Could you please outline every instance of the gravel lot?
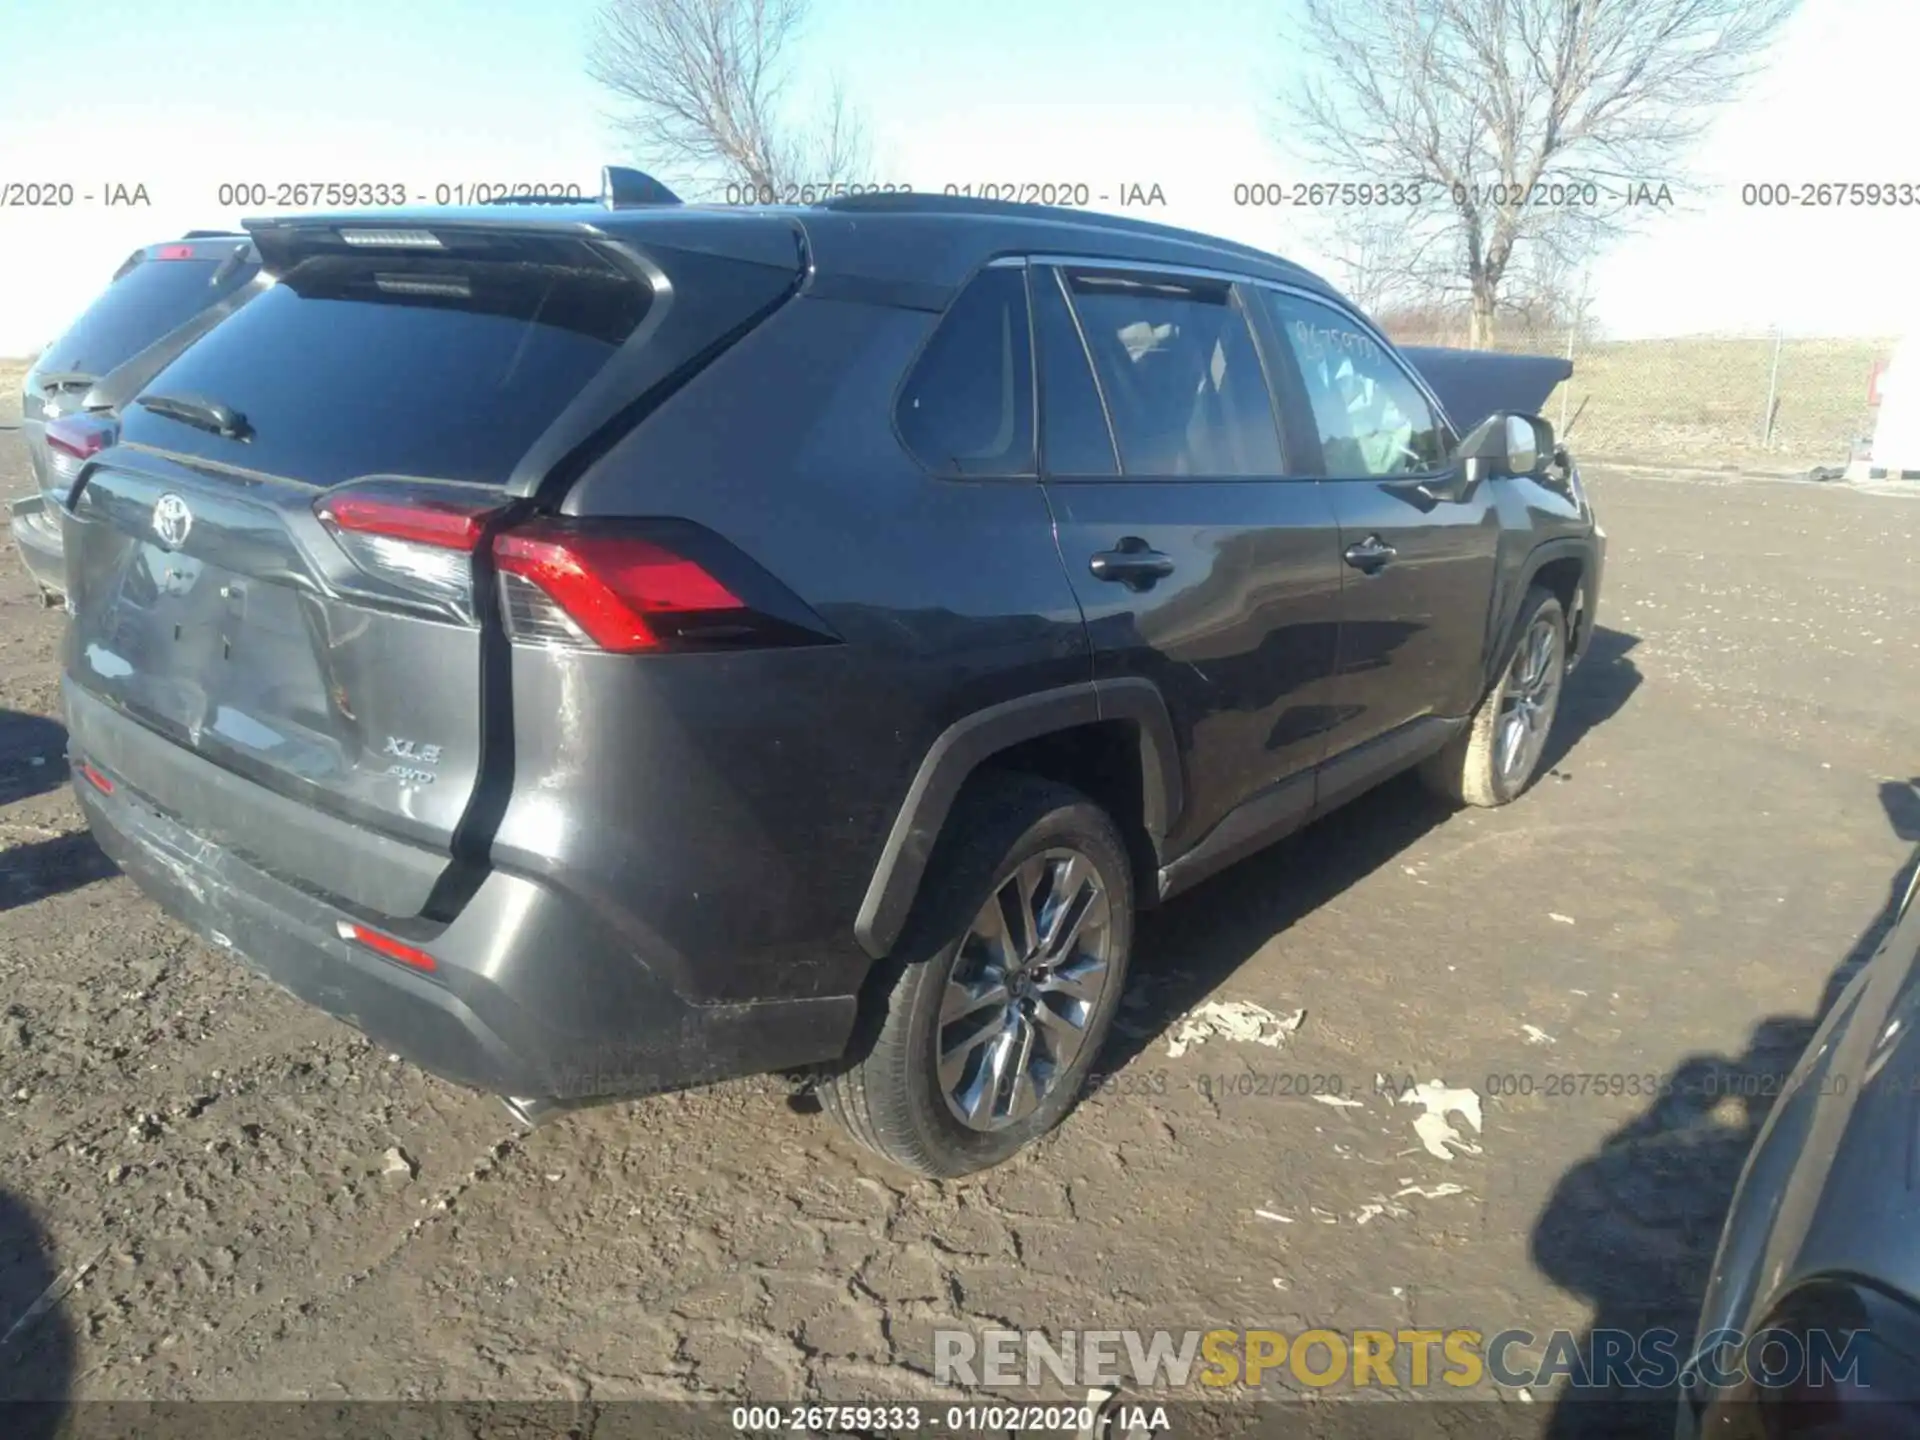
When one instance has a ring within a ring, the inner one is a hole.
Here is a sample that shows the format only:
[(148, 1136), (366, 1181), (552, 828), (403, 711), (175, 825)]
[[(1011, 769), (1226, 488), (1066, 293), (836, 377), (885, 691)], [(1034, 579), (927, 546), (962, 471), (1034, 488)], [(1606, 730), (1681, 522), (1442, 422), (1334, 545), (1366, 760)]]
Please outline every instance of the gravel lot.
[[(0, 561), (0, 1330), (0, 1398), (849, 1399), (933, 1397), (931, 1332), (940, 1326), (1101, 1327), (1689, 1327), (1730, 1188), (1765, 1101), (1604, 1094), (1604, 1080), (1548, 1096), (1555, 1074), (1765, 1080), (1793, 1063), (1834, 974), (1862, 952), (1920, 835), (1913, 706), (1920, 693), (1920, 503), (1841, 487), (1608, 472), (1590, 478), (1613, 542), (1598, 650), (1567, 691), (1548, 777), (1509, 810), (1452, 815), (1398, 782), (1149, 917), (1112, 1079), (1039, 1151), (969, 1184), (914, 1182), (866, 1157), (780, 1079), (753, 1081), (576, 1114), (523, 1137), (495, 1101), (428, 1079), (189, 937), (116, 874), (87, 838), (68, 793), (55, 680), (59, 614), (42, 610), (12, 556)], [(1476, 1153), (1431, 1156), (1375, 1075), (1473, 1088), (1485, 1107)], [(1171, 1023), (1209, 997), (1306, 1018), (1275, 1048), (1218, 1036), (1169, 1056)], [(1541, 1394), (1519, 1433), (1575, 1433), (1579, 1413)], [(0, 494), (24, 488), (17, 437), (0, 432)], [(1334, 1106), (1289, 1092), (1294, 1075), (1360, 1103)]]

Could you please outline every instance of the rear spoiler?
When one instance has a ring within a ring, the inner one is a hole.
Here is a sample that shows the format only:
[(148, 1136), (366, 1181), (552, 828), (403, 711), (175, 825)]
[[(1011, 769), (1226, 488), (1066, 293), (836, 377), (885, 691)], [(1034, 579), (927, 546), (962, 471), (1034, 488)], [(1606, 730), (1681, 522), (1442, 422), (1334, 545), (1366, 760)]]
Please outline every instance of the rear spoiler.
[(1555, 388), (1573, 374), (1573, 362), (1565, 357), (1514, 354), (1440, 347), (1401, 347), (1398, 352), (1419, 372), (1441, 402), (1459, 433), (1466, 434), (1495, 412), (1510, 411), (1539, 415)]
[[(602, 170), (599, 204), (608, 209), (621, 209), (652, 205), (678, 205), (683, 203), (676, 194), (655, 178), (639, 170), (621, 166), (605, 166)], [(577, 196), (519, 193), (492, 198), (484, 203), (492, 205), (577, 205), (588, 202)]]

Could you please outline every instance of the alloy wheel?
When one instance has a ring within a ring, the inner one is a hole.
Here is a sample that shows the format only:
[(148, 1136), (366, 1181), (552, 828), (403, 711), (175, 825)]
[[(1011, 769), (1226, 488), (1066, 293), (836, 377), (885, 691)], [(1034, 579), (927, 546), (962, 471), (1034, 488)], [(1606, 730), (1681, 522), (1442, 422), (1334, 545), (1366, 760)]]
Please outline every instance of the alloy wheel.
[(1536, 617), (1517, 648), (1504, 683), (1496, 729), (1495, 763), (1500, 776), (1510, 784), (1522, 783), (1540, 757), (1555, 713), (1562, 674), (1563, 632), (1551, 614)]
[(1112, 972), (1111, 910), (1107, 888), (1093, 862), (1076, 849), (1055, 847), (1026, 859), (988, 896), (963, 937), (944, 993), (936, 1027), (936, 1062), (939, 1087), (952, 1114), (971, 1130), (996, 1131), (1026, 1119), (1048, 1098), (1083, 1051)]

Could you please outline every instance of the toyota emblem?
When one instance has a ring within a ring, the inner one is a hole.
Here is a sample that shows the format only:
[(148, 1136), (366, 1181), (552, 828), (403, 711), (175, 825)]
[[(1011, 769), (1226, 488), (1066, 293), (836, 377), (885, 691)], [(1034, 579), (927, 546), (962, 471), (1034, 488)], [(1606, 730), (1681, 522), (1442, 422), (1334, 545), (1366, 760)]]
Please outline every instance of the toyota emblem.
[(192, 513), (184, 499), (175, 493), (165, 493), (156, 501), (151, 520), (152, 529), (161, 542), (170, 549), (177, 549), (185, 542), (192, 524)]

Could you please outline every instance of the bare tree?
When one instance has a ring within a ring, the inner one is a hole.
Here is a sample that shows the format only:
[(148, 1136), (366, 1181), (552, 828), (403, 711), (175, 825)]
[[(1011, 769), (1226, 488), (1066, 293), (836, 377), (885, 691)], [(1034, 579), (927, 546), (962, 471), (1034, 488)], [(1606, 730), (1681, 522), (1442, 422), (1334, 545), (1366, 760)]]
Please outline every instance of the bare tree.
[(1799, 0), (1302, 0), (1301, 47), (1311, 62), (1287, 96), (1290, 134), (1315, 161), (1344, 172), (1327, 178), (1419, 183), (1425, 202), (1404, 219), (1407, 246), (1438, 236), (1450, 241), (1452, 272), (1469, 296), (1474, 344), (1488, 344), (1517, 252), (1536, 242), (1585, 260), (1606, 237), (1684, 189), (1679, 167), (1721, 105), (1752, 72)]
[(649, 162), (696, 175), (708, 183), (742, 182), (767, 198), (783, 198), (793, 187), (855, 179), (865, 165), (863, 131), (836, 84), (813, 123), (796, 123), (786, 102), (791, 54), (808, 17), (809, 0), (604, 0), (594, 22), (587, 73), (624, 103), (618, 123)]

